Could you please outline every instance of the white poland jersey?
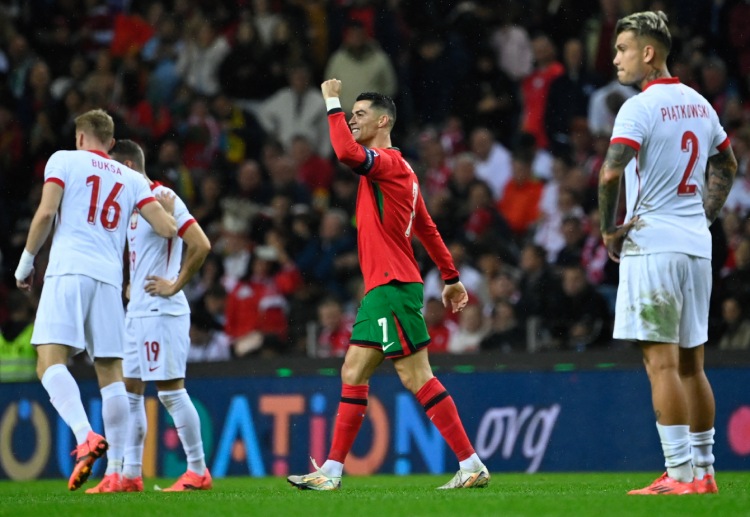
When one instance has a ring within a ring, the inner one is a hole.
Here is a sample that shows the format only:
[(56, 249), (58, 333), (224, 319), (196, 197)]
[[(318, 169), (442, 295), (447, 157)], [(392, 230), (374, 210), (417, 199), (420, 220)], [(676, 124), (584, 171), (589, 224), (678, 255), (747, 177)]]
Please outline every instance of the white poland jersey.
[(657, 80), (647, 84), (643, 91), (625, 102), (616, 116), (611, 142), (629, 145), (637, 151), (636, 158), (625, 168), (627, 214), (625, 222), (638, 215), (640, 220), (631, 230), (623, 246), (623, 255), (637, 255), (668, 252), (676, 252), (711, 259), (711, 238), (706, 219), (703, 203), (707, 159), (728, 147), (730, 143), (715, 111), (704, 97), (674, 77)]
[(155, 181), (151, 186), (152, 192), (156, 195), (164, 193), (175, 195), (175, 204), (174, 215), (178, 229), (178, 237), (166, 239), (158, 235), (146, 220), (142, 218), (137, 210), (132, 213), (127, 231), (129, 255), (130, 281), (130, 299), (127, 310), (129, 317), (157, 316), (162, 314), (173, 315), (190, 314), (189, 304), (182, 290), (171, 297), (152, 296), (145, 291), (146, 277), (154, 275), (172, 281), (176, 280), (179, 274), (182, 258), (182, 236), (191, 224), (196, 222), (184, 203), (172, 190)]
[(55, 222), (55, 230), (45, 277), (79, 274), (121, 288), (123, 275), (123, 256), (128, 216), (135, 208), (139, 208), (150, 202), (156, 201), (142, 175), (112, 159), (102, 151), (56, 151), (46, 163), (44, 181), (59, 184), (63, 189), (63, 195)]

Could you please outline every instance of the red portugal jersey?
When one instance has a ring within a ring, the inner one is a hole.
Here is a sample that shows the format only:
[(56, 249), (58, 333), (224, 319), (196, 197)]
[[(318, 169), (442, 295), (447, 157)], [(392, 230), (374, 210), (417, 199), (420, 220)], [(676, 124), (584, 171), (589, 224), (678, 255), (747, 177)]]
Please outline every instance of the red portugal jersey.
[(397, 148), (367, 148), (357, 143), (351, 134), (343, 112), (337, 108), (329, 111), (329, 122), (332, 145), (339, 160), (360, 175), (356, 211), (359, 261), (364, 278), (365, 292), (394, 281), (407, 282), (423, 282), (420, 274), (411, 243), (412, 235), (418, 238), (440, 270), (443, 281), (458, 281), (458, 276), (452, 258), (427, 210), (421, 194), (417, 177)]

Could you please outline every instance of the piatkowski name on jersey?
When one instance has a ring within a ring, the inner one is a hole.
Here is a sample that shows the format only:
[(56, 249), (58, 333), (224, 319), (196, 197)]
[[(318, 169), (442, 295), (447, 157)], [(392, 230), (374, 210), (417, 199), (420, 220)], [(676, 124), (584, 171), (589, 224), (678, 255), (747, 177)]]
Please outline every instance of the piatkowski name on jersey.
[(127, 309), (129, 317), (157, 316), (161, 314), (176, 315), (189, 314), (190, 310), (186, 297), (182, 291), (168, 298), (149, 295), (145, 290), (147, 276), (156, 276), (173, 281), (177, 279), (180, 271), (183, 243), (181, 238), (189, 226), (196, 222), (181, 199), (170, 189), (155, 182), (150, 186), (154, 194), (169, 193), (175, 196), (174, 216), (178, 227), (178, 235), (170, 240), (157, 235), (147, 221), (136, 210), (132, 213), (127, 230), (130, 274), (130, 298)]
[(623, 247), (623, 255), (636, 255), (667, 252), (677, 252), (711, 259), (711, 238), (705, 216), (703, 196), (708, 158), (727, 148), (730, 143), (715, 111), (705, 98), (691, 88), (679, 82), (679, 78), (664, 78), (649, 83), (641, 93), (627, 100), (618, 113), (610, 142), (628, 145), (637, 151), (636, 159), (625, 168), (627, 210), (626, 221), (637, 215), (640, 220), (629, 233)]
[(128, 214), (150, 202), (156, 201), (142, 175), (111, 159), (104, 153), (93, 151), (56, 151), (47, 162), (44, 175), (45, 182), (53, 182), (63, 188), (63, 195), (56, 219), (49, 263), (44, 277), (79, 274), (122, 288), (122, 264)]

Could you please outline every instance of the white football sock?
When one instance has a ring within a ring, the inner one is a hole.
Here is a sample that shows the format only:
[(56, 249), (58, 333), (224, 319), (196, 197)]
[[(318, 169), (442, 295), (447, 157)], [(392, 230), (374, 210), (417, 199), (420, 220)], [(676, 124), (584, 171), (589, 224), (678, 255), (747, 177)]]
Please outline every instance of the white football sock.
[(158, 396), (164, 406), (172, 417), (187, 458), (188, 469), (202, 476), (206, 470), (205, 458), (200, 429), (200, 420), (196, 409), (187, 393), (185, 388), (179, 390), (167, 391), (159, 391)]
[(712, 447), (714, 443), (714, 439), (715, 429), (713, 428), (707, 431), (693, 433), (689, 433), (690, 445), (691, 445), (694, 474), (697, 479), (702, 479), (706, 474), (715, 475), (713, 466), (715, 458), (712, 452)]
[(79, 388), (76, 382), (65, 365), (58, 364), (48, 367), (42, 377), (41, 382), (50, 397), (50, 401), (60, 416), (70, 428), (74, 434), (78, 445), (85, 442), (88, 434), (92, 429), (82, 403)]
[(474, 453), (468, 458), (464, 460), (459, 462), (460, 468), (465, 471), (470, 472), (476, 472), (480, 470), (483, 466), (482, 462), (476, 453)]
[(656, 425), (660, 438), (668, 474), (671, 478), (681, 482), (691, 482), (694, 478), (691, 462), (689, 435), (689, 425), (675, 425), (667, 426), (657, 423)]
[(343, 469), (343, 463), (336, 461), (328, 459), (324, 463), (320, 468), (321, 471), (328, 476), (338, 478), (342, 477)]
[(147, 428), (147, 420), (143, 395), (127, 393), (129, 405), (129, 424), (127, 437), (125, 442), (123, 472), (124, 477), (132, 479), (142, 476), (142, 459), (145, 439)]
[(124, 382), (120, 381), (109, 384), (100, 390), (102, 398), (102, 413), (105, 435), (109, 444), (109, 448), (107, 452), (107, 467), (105, 475), (109, 475), (115, 473), (120, 474), (122, 470), (124, 452), (128, 429), (129, 419), (129, 404)]

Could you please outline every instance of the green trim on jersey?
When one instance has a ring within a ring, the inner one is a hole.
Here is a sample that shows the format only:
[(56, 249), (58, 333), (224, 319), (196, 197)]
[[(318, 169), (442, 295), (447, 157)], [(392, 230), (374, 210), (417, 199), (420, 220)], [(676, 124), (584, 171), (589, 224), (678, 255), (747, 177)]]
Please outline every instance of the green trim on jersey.
[(375, 200), (378, 211), (379, 219), (382, 223), (384, 216), (383, 195), (381, 190), (377, 183), (372, 182), (373, 191), (375, 195)]
[(380, 349), (387, 358), (396, 358), (412, 354), (427, 346), (431, 342), (422, 312), (423, 304), (423, 284), (393, 282), (375, 288), (368, 292), (362, 300), (355, 321), (350, 342), (355, 345)]

